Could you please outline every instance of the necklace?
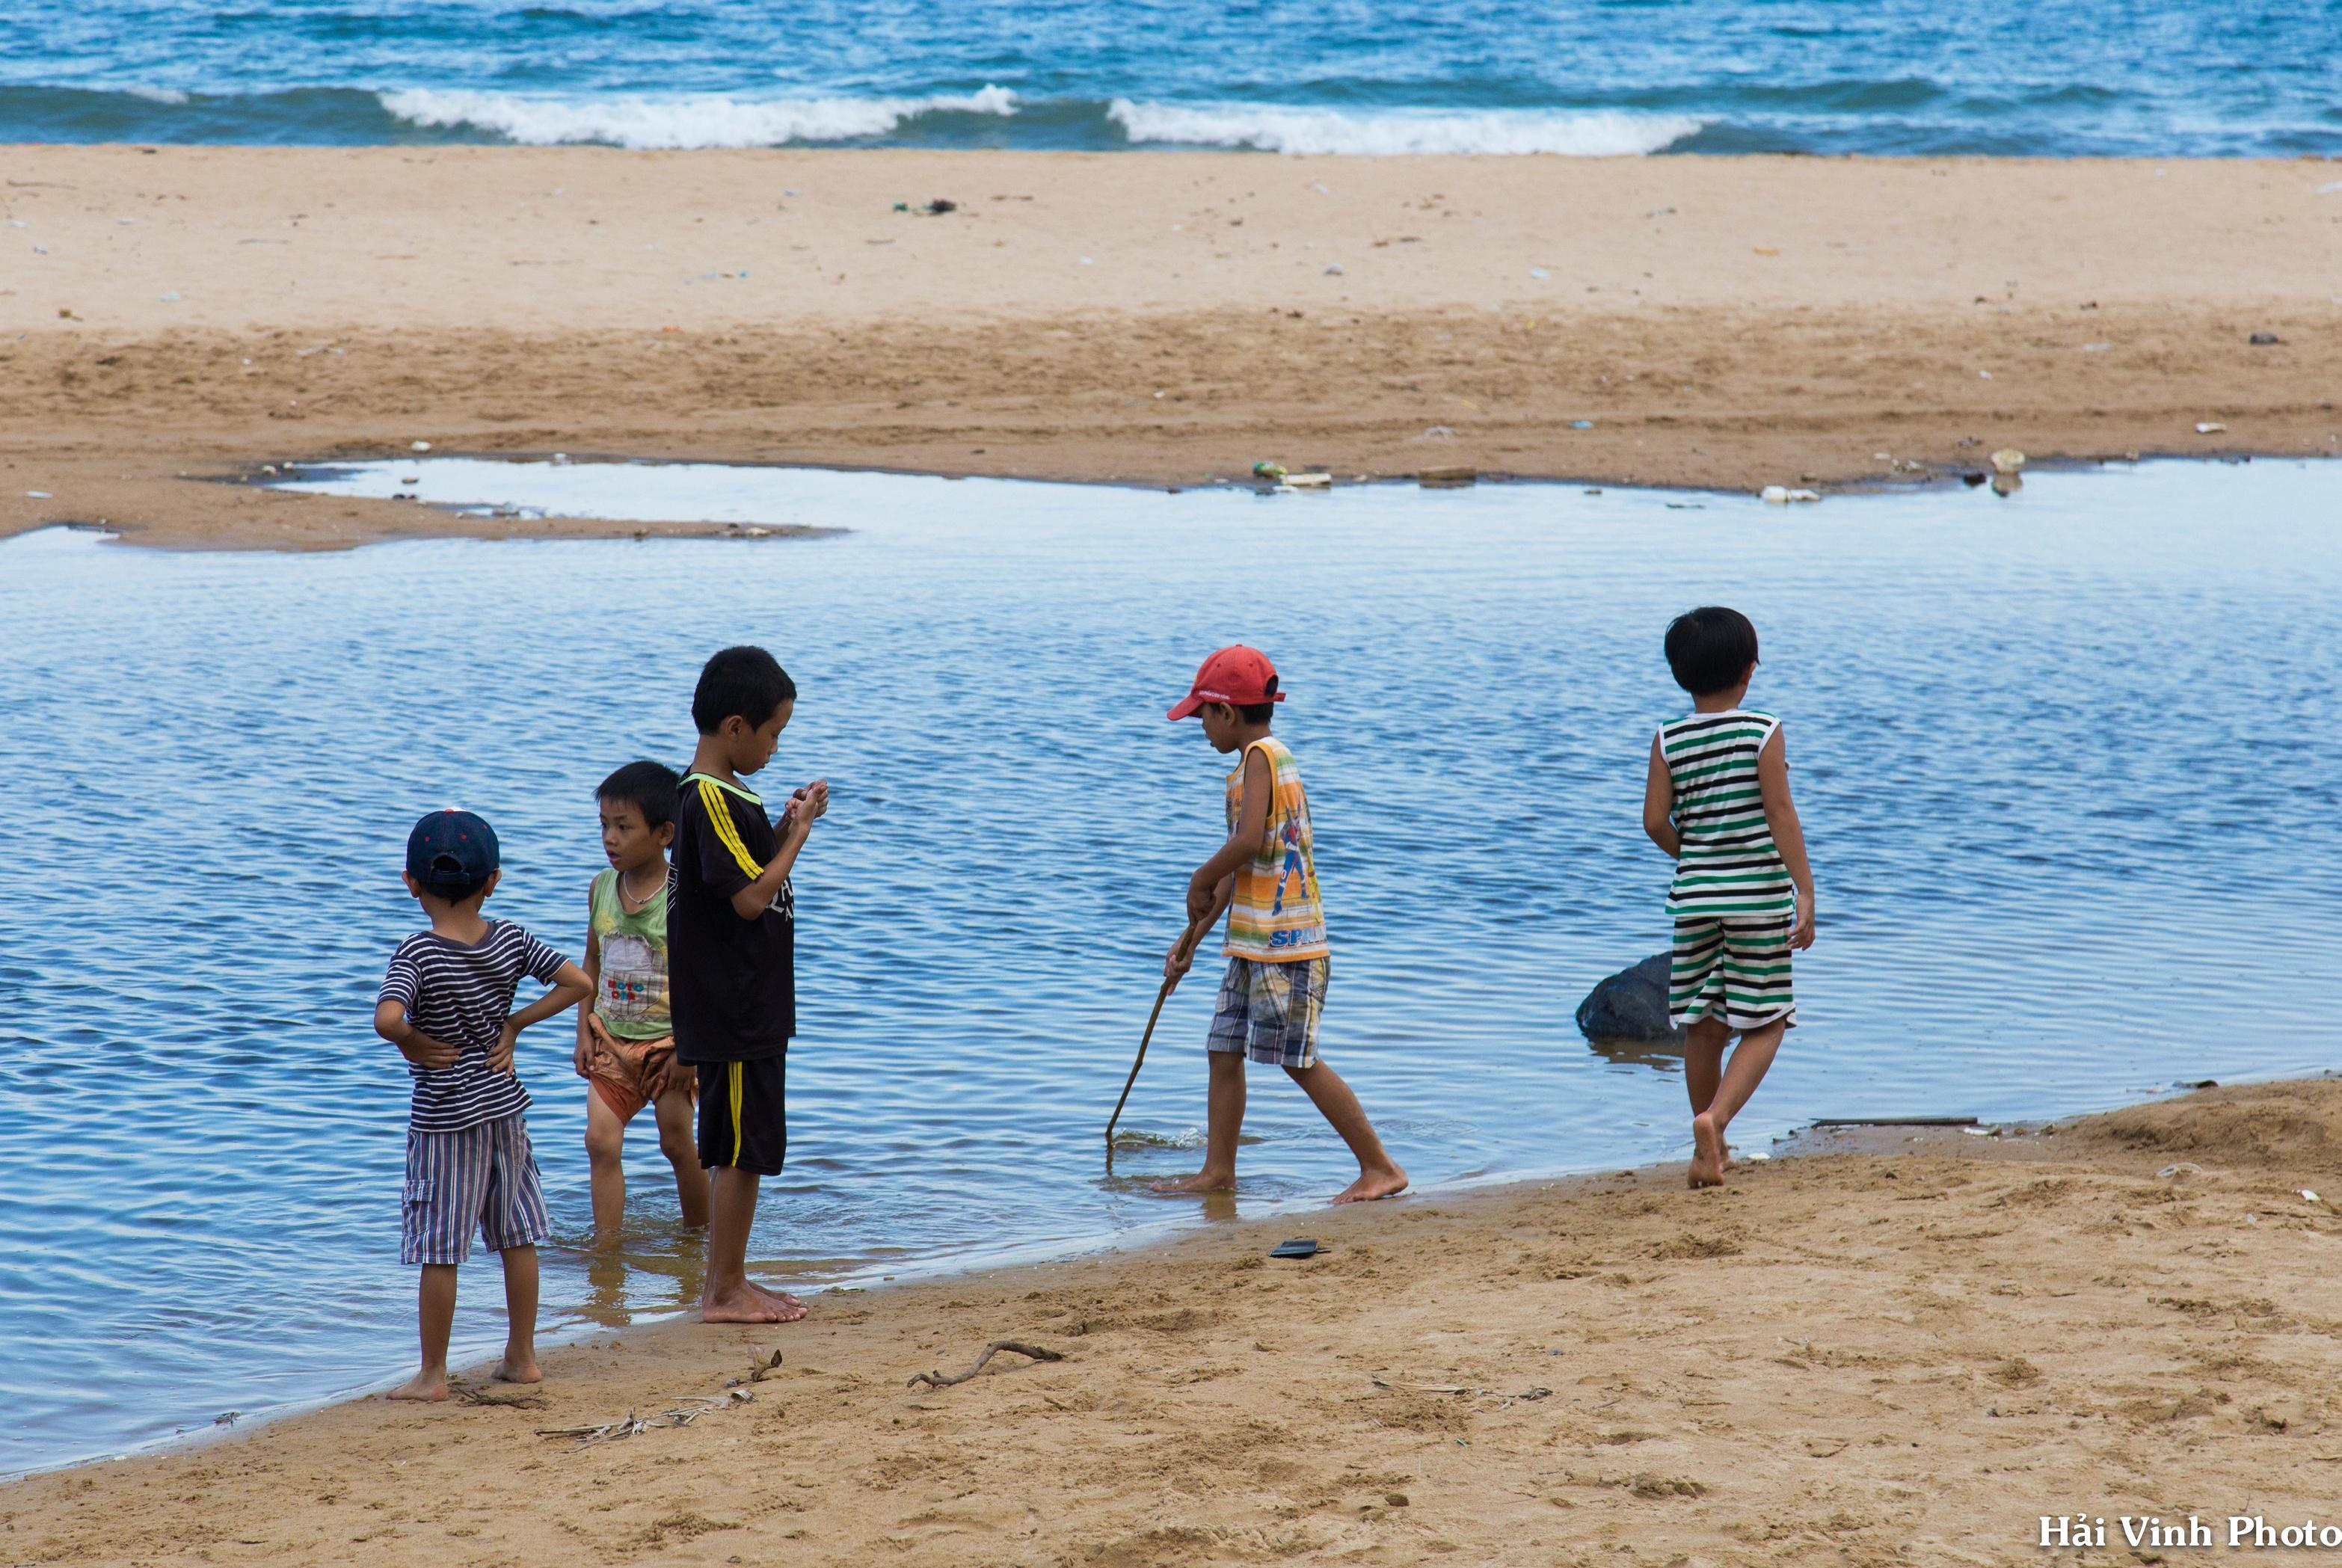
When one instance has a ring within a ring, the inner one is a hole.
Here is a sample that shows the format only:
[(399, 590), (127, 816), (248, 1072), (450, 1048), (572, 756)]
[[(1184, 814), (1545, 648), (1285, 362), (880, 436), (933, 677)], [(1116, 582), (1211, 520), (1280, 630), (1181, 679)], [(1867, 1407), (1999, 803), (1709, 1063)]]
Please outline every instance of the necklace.
[(661, 874), (652, 891), (637, 896), (626, 886), (627, 874), (621, 872), (617, 879), (617, 886), (622, 908), (630, 914), (639, 913), (666, 886), (666, 876)]

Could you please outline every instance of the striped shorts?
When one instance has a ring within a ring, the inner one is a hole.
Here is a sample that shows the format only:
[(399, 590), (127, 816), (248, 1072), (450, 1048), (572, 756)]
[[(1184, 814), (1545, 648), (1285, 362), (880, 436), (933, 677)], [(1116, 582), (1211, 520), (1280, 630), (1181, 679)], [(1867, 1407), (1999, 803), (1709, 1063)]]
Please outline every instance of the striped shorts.
[(452, 1133), (409, 1132), (402, 1229), (403, 1264), (459, 1264), (467, 1261), (475, 1229), (488, 1251), (535, 1245), (548, 1239), (550, 1227), (539, 1174), (523, 1115), (516, 1114)]
[(1789, 938), (1794, 916), (1777, 914), (1743, 916), (1680, 916), (1676, 920), (1671, 952), (1669, 1014), (1676, 1029), (1710, 1018), (1725, 1023), (1733, 1032), (1745, 1032), (1780, 1021), (1794, 1028), (1796, 1023)]

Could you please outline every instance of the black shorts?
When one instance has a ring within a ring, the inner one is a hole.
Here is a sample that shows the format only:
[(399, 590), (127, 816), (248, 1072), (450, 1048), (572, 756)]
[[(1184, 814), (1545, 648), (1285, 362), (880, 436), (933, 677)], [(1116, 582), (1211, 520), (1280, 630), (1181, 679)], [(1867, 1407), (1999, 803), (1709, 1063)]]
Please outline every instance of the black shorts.
[(696, 1067), (699, 1080), (697, 1147), (702, 1167), (737, 1169), (761, 1175), (778, 1175), (784, 1168), (786, 1146), (785, 1095), (786, 1054), (756, 1061), (699, 1064)]

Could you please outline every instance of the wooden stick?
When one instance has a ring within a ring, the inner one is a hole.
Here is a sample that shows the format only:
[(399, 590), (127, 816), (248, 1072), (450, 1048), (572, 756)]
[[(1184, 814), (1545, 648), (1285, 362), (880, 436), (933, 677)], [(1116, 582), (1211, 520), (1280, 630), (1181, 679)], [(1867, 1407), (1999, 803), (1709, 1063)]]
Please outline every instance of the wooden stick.
[(954, 1376), (944, 1376), (938, 1372), (926, 1372), (915, 1374), (906, 1382), (906, 1386), (915, 1387), (924, 1383), (936, 1389), (956, 1385), (974, 1378), (995, 1354), (1003, 1351), (1013, 1352), (1039, 1362), (1061, 1362), (1064, 1358), (1062, 1353), (1016, 1341), (996, 1340), (988, 1343), (967, 1371)]
[[(1114, 1131), (1140, 1071), (1155, 1028), (1169, 995), (1177, 984), (1177, 977), (1166, 974), (1143, 1034), (1137, 1054), (1120, 1096), (1106, 1125), (1105, 1136), (1106, 1164), (1110, 1173), (1114, 1147), (1113, 1141)], [(1190, 945), (1200, 937), (1200, 925), (1192, 922), (1182, 940), (1182, 945)]]

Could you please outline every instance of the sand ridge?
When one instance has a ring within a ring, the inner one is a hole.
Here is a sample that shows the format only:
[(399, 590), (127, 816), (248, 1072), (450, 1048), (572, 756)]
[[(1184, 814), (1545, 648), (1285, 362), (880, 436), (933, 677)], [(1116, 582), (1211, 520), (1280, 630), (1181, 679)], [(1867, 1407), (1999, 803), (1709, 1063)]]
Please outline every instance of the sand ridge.
[(178, 480), (246, 474), (268, 461), (435, 450), (796, 462), (1171, 485), (1236, 479), (1261, 458), (1329, 468), (1344, 480), (1458, 466), (1526, 476), (1728, 487), (1952, 480), (2005, 445), (2048, 458), (2342, 452), (2342, 300), (2332, 267), (2342, 205), (2320, 161), (1416, 158), (908, 152), (625, 153), (596, 149), (10, 148), (0, 269), (0, 531), (100, 519), (150, 544), (306, 548), (430, 533), (624, 533), (630, 527), (435, 518), (399, 504), (276, 497)]
[[(0, 1491), (0, 1537), (20, 1563), (210, 1562), (1169, 1564), (1333, 1560), (1513, 1563), (2003, 1563), (2033, 1555), (2040, 1514), (2328, 1516), (2342, 1443), (2332, 1373), (2342, 1313), (2333, 1265), (2342, 1227), (2324, 1193), (2342, 1192), (2342, 1081), (2209, 1091), (2015, 1137), (1876, 1131), (1744, 1170), (1725, 1192), (1686, 1192), (1680, 1166), (1265, 1221), (1240, 1218), (1135, 1253), (821, 1297), (802, 1330), (645, 1327), (548, 1354), (542, 1409), (350, 1403), (198, 1450), (41, 1475)], [(535, 1434), (720, 1393), (778, 1347), (784, 1373), (690, 1425), (588, 1449)], [(1051, 1365), (1006, 1357), (957, 1388), (906, 1388), (913, 1372), (958, 1369), (1003, 1335), (1063, 1351)], [(1331, 1248), (1306, 1263), (1269, 1263), (1266, 1247), (1299, 1232)], [(2140, 1562), (2118, 1547), (2059, 1560)]]

